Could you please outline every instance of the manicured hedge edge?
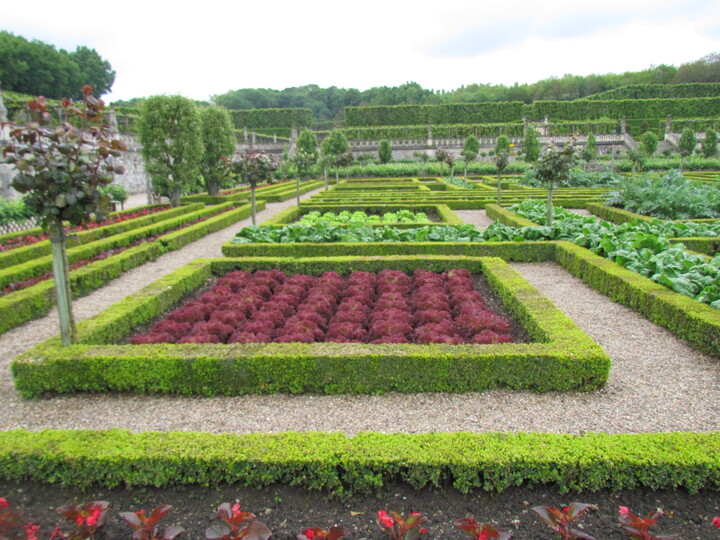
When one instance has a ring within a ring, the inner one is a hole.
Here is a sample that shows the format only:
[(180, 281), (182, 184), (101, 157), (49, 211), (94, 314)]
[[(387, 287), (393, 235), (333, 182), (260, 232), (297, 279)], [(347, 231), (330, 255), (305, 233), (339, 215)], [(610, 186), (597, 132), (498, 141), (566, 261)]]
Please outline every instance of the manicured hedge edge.
[(681, 237), (677, 238), (670, 238), (669, 241), (673, 243), (682, 243), (687, 250), (707, 255), (712, 257), (720, 252), (720, 237)]
[(259, 243), (237, 244), (227, 242), (222, 245), (222, 254), (227, 257), (292, 257), (363, 256), (367, 257), (400, 255), (407, 256), (435, 255), (444, 256), (498, 257), (508, 261), (521, 262), (541, 262), (552, 260), (554, 247), (548, 242), (411, 242), (335, 243), (288, 243), (271, 244)]
[[(234, 395), (248, 393), (315, 393), (320, 394), (448, 391), (453, 392), (479, 391), (498, 387), (539, 391), (595, 390), (606, 383), (611, 361), (604, 351), (568, 318), (499, 258), (421, 256), (376, 258), (352, 257), (330, 257), (323, 259), (199, 259), (78, 325), (80, 345), (62, 348), (57, 337), (46, 341), (16, 358), (11, 367), (17, 389), (24, 397), (35, 397), (45, 392), (114, 391), (216, 395)], [(129, 334), (131, 329), (158, 316), (209, 272), (220, 276), (233, 269), (279, 268), (289, 273), (319, 274), (331, 270), (346, 273), (359, 270), (376, 271), (391, 268), (408, 272), (418, 268), (441, 272), (458, 266), (486, 274), (513, 315), (522, 323), (536, 343), (484, 345), (377, 345), (328, 343), (308, 344), (256, 344), (210, 345), (206, 344), (112, 345)], [(156, 291), (164, 291), (159, 300)]]
[[(72, 271), (70, 275), (72, 293), (76, 297), (85, 295), (129, 270), (156, 259), (166, 252), (179, 249), (191, 242), (224, 228), (250, 216), (251, 212), (250, 205), (245, 205), (219, 216), (160, 237), (154, 241), (143, 243), (104, 260), (98, 261)], [(54, 280), (50, 279), (17, 292), (0, 297), (0, 334), (24, 323), (45, 315), (55, 304)], [(265, 202), (258, 202), (258, 208), (262, 209)]]
[[(263, 191), (263, 193), (256, 193), (256, 199), (268, 202), (282, 202), (291, 199), (297, 195), (297, 188), (295, 183), (290, 182), (277, 187), (279, 189)], [(320, 188), (324, 186), (324, 182), (317, 180), (309, 181), (301, 182), (299, 191), (301, 195)]]
[(488, 204), (485, 209), (488, 217), (505, 225), (517, 228), (538, 226), (537, 224), (527, 219), (521, 217), (509, 210), (495, 204)]
[(709, 354), (718, 356), (720, 349), (720, 311), (669, 289), (569, 242), (555, 242), (556, 246), (555, 254), (557, 262), (574, 275), (580, 278), (596, 290), (617, 302), (640, 312), (650, 320), (668, 329), (680, 337), (689, 341), (697, 348)]
[(552, 485), (560, 492), (637, 489), (668, 490), (684, 489), (690, 493), (720, 489), (720, 437), (719, 433), (599, 434), (574, 435), (529, 433), (464, 433), (388, 434), (368, 432), (350, 436), (340, 433), (217, 434), (182, 432), (156, 432), (132, 433), (127, 430), (46, 430), (38, 433), (19, 430), (0, 432), (0, 479), (8, 481), (31, 481), (79, 488), (196, 485), (206, 486), (237, 485), (263, 487), (278, 483), (343, 497), (379, 491), (400, 481), (418, 489), (425, 487), (454, 488), (463, 493), (480, 490), (500, 492), (514, 486)]
[(631, 212), (618, 208), (609, 206), (599, 203), (588, 203), (585, 208), (599, 218), (609, 221), (616, 224), (620, 224), (637, 220), (648, 221), (650, 222), (656, 220), (654, 218)]
[[(68, 235), (66, 242), (66, 247), (72, 247), (89, 243), (104, 238), (172, 218), (202, 209), (202, 205), (187, 205), (173, 209), (169, 207), (165, 210), (148, 215), (106, 226), (79, 232)], [(31, 245), (25, 246), (0, 253), (0, 268), (7, 268), (37, 258), (45, 256), (50, 254), (50, 240), (45, 240)], [(41, 234), (43, 230), (39, 229), (37, 234)], [(138, 211), (146, 207), (138, 207)], [(153, 207), (161, 205), (150, 205)]]
[[(357, 197), (347, 198), (327, 197), (323, 194), (312, 198), (309, 202), (315, 206), (333, 205), (331, 206), (360, 205), (375, 206), (385, 204), (403, 205), (407, 207), (413, 207), (421, 205), (430, 205), (445, 204), (453, 210), (473, 210), (484, 209), (487, 205), (496, 203), (497, 199), (495, 194), (482, 194), (466, 191), (467, 195), (457, 195), (446, 192), (432, 192), (415, 197), (411, 197), (401, 194), (390, 197), (379, 196), (375, 197)], [(597, 201), (596, 196), (582, 198), (572, 197), (567, 197), (560, 195), (553, 198), (553, 205), (568, 208), (585, 208), (586, 204)], [(547, 199), (542, 194), (532, 193), (507, 193), (502, 194), (501, 200), (502, 206), (511, 206), (528, 199)]]
[[(126, 246), (146, 237), (160, 234), (189, 222), (233, 208), (237, 203), (231, 203), (207, 207), (198, 204), (198, 210), (161, 221), (144, 227), (134, 228), (125, 232), (67, 249), (67, 257), (70, 264), (83, 259), (88, 259), (102, 252)], [(14, 282), (43, 274), (52, 269), (52, 255), (46, 256), (0, 270), (0, 289)]]
[[(396, 212), (400, 210), (410, 210), (414, 212), (436, 213), (442, 221), (437, 224), (450, 225), (460, 225), (464, 224), (463, 220), (458, 217), (447, 205), (423, 205), (410, 207), (403, 205), (347, 205), (332, 207), (334, 206), (315, 206), (311, 204), (302, 204), (301, 207), (293, 206), (282, 211), (262, 223), (263, 226), (282, 225), (290, 223), (294, 220), (312, 211), (329, 212), (339, 213), (345, 210), (352, 212), (357, 211), (362, 211), (368, 214), (375, 213)], [(397, 223), (392, 225), (419, 226), (427, 225), (430, 223), (398, 224)]]

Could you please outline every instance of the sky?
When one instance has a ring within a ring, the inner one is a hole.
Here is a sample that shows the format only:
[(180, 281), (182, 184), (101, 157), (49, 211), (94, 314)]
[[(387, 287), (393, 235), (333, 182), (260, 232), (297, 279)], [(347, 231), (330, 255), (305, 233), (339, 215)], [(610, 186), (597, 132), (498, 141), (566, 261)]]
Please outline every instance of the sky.
[(217, 1), (171, 2), (160, 0), (124, 0), (120, 2), (68, 3), (55, 0), (35, 0), (31, 3), (5, 2), (0, 12), (0, 29), (31, 40), (36, 39), (71, 52), (79, 45), (95, 49), (117, 72), (112, 92), (103, 98), (110, 101), (161, 94), (180, 94), (200, 101), (239, 88), (265, 88), (280, 89), (311, 84), (363, 90), (376, 86), (396, 86), (412, 81), (432, 90), (451, 90), (474, 83), (504, 85), (531, 83), (554, 76), (617, 73), (642, 70), (661, 64), (679, 66), (720, 50), (720, 0), (605, 0), (591, 4), (582, 0), (515, 0), (511, 2), (479, 0), (365, 0), (357, 3), (332, 0)]

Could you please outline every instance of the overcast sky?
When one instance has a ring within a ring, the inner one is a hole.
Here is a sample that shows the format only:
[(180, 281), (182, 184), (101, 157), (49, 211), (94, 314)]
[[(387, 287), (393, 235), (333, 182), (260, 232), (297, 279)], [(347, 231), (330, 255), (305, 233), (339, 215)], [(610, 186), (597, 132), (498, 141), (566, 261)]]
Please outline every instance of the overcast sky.
[(501, 84), (528, 83), (553, 76), (615, 73), (642, 70), (658, 64), (679, 65), (720, 50), (720, 0), (605, 0), (590, 5), (582, 0), (433, 0), (367, 0), (356, 2), (325, 0), (196, 1), (191, 3), (148, 0), (126, 0), (115, 2), (66, 3), (55, 0), (35, 0), (29, 3), (5, 1), (0, 11), (0, 29), (70, 50), (81, 44), (95, 49), (118, 72), (109, 101), (160, 94), (179, 94), (200, 100), (238, 88), (284, 88), (309, 84), (365, 89), (375, 86), (396, 86), (412, 80), (426, 88), (450, 90), (473, 83)]

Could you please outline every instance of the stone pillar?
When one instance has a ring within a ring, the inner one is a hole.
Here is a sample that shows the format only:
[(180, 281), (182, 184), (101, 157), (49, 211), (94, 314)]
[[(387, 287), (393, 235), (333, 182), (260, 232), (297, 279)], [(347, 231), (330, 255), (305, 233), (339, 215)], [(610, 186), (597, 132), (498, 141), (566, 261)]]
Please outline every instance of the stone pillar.
[(428, 136), (427, 145), (429, 146), (433, 146), (433, 142), (432, 127), (431, 125), (428, 125)]
[(624, 115), (621, 120), (621, 132), (622, 134), (626, 134), (627, 132), (627, 123), (626, 118)]
[(6, 122), (8, 119), (7, 112), (8, 112), (4, 104), (4, 101), (2, 91), (0, 91), (0, 122)]
[(251, 133), (251, 148), (254, 148), (256, 145), (256, 132), (253, 130)]
[(116, 134), (120, 131), (119, 130), (117, 119), (116, 112), (114, 108), (110, 108), (107, 113), (107, 124), (109, 129), (111, 133)]
[(672, 119), (669, 115), (666, 119), (665, 126), (665, 133), (666, 135), (672, 132)]
[(248, 132), (247, 127), (244, 127), (243, 132), (243, 139), (245, 144), (249, 143), (248, 142)]

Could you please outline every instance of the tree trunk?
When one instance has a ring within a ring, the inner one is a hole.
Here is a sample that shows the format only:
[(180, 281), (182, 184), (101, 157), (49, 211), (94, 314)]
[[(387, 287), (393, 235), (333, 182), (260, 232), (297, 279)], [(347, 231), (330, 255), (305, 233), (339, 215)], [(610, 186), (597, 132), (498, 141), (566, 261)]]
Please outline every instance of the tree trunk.
[(180, 187), (172, 191), (170, 195), (170, 200), (172, 208), (173, 207), (179, 207), (180, 205), (181, 191)]
[(77, 343), (77, 333), (72, 311), (68, 261), (65, 249), (65, 236), (62, 222), (57, 218), (50, 223), (50, 234), (53, 272), (54, 276), (61, 336), (62, 346), (66, 346)]
[(296, 193), (297, 205), (299, 208), (300, 204), (300, 181), (299, 174), (296, 180)]
[(255, 226), (256, 224), (256, 206), (255, 187), (251, 186), (251, 207), (252, 225)]
[(324, 189), (327, 190), (328, 186), (328, 175), (327, 166), (325, 166), (323, 167), (324, 185)]
[(339, 182), (339, 170), (336, 166), (335, 172), (336, 180), (336, 186)]
[(501, 204), (501, 194), (502, 190), (501, 181), (501, 177), (499, 173), (497, 176), (497, 205), (500, 206)]
[(220, 187), (219, 183), (212, 181), (214, 182), (208, 182), (208, 193), (210, 196), (214, 196), (218, 194)]
[(551, 227), (553, 216), (553, 207), (552, 203), (553, 195), (554, 181), (550, 180), (548, 183), (548, 193), (547, 210), (546, 225)]

